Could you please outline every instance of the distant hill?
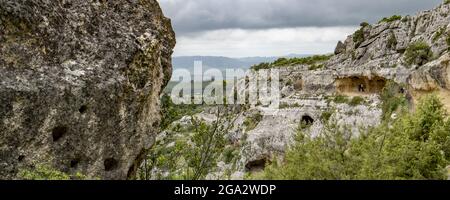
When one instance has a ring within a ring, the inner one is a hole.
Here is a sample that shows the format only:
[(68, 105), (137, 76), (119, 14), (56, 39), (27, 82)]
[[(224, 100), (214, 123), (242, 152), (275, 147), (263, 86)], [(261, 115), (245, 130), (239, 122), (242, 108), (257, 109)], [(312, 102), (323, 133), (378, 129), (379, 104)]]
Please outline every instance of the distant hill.
[[(234, 69), (238, 68), (245, 69), (249, 69), (253, 65), (258, 64), (264, 62), (270, 62), (274, 61), (280, 57), (250, 57), (234, 58), (218, 56), (182, 56), (178, 57), (172, 57), (173, 70), (180, 69), (188, 69), (192, 74), (194, 65), (194, 61), (202, 61), (204, 71), (213, 68), (218, 69), (224, 72), (228, 68)], [(282, 57), (305, 57), (310, 55), (302, 54), (291, 54)]]

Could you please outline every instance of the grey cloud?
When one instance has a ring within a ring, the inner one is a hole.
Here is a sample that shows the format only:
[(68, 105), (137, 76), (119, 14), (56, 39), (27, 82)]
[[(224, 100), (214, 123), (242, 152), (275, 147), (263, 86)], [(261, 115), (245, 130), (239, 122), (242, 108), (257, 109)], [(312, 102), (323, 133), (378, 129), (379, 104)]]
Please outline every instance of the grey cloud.
[(352, 26), (357, 25), (362, 21), (374, 22), (385, 16), (390, 16), (394, 14), (413, 14), (421, 10), (433, 8), (439, 4), (443, 0), (160, 0), (160, 3), (166, 15), (171, 18), (175, 29), (178, 34), (183, 34), (194, 32), (231, 28), (254, 29), (280, 28), (310, 26)]

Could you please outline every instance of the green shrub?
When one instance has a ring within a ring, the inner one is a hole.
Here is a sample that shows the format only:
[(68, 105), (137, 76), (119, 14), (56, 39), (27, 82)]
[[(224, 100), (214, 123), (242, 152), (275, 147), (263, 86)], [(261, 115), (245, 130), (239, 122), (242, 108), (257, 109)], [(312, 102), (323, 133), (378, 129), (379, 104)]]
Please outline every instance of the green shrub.
[(450, 4), (450, 0), (444, 0), (444, 4)]
[(408, 21), (408, 17), (403, 17), (401, 21), (405, 23)]
[[(314, 65), (318, 63), (327, 61), (328, 60), (333, 56), (331, 55), (315, 55), (313, 56), (301, 58), (280, 58), (271, 63), (262, 63), (252, 66), (251, 69), (257, 71), (263, 69), (268, 69), (276, 67), (281, 67), (297, 65)], [(320, 66), (322, 65), (318, 65), (316, 66)]]
[(407, 105), (407, 102), (405, 97), (403, 94), (399, 93), (401, 86), (400, 86), (394, 82), (390, 81), (389, 81), (383, 89), (380, 96), (382, 103), (381, 102), (382, 114), (382, 119), (384, 120), (388, 120), (394, 112), (403, 107)]
[(357, 106), (363, 104), (365, 101), (366, 100), (362, 97), (357, 96), (353, 97), (351, 101), (349, 103), (350, 106)]
[(181, 105), (177, 105), (173, 103), (171, 98), (169, 94), (164, 93), (161, 98), (161, 111), (162, 119), (160, 127), (163, 130), (167, 128), (175, 121), (180, 119), (184, 116), (190, 115), (194, 115), (202, 110), (201, 105), (190, 104), (186, 105), (187, 104)]
[(234, 159), (236, 155), (235, 148), (231, 146), (229, 146), (225, 148), (223, 154), (224, 158), (224, 162), (228, 164), (231, 163), (233, 159)]
[(433, 54), (431, 48), (426, 42), (422, 41), (417, 41), (411, 43), (406, 50), (405, 54), (405, 58), (406, 64), (411, 65), (415, 64), (420, 66), (432, 60)]
[(284, 102), (279, 105), (279, 109), (292, 108), (297, 108), (302, 107), (299, 103), (289, 104)]
[(303, 58), (281, 58), (272, 63), (271, 66), (276, 67), (284, 66), (301, 65), (312, 65), (320, 62), (324, 62), (328, 60), (333, 56), (331, 55), (316, 55), (312, 56)]
[(293, 82), (290, 78), (286, 83), (287, 86), (292, 86), (293, 84)]
[(314, 123), (309, 123), (305, 121), (301, 120), (301, 121), (298, 125), (298, 126), (297, 130), (299, 131), (303, 131), (310, 128), (313, 124)]
[(403, 17), (398, 15), (394, 15), (388, 18), (386, 17), (379, 21), (381, 22), (379, 23), (384, 22), (388, 23), (393, 22), (399, 20), (403, 19), (401, 18)]
[(89, 179), (84, 175), (80, 173), (76, 173), (75, 175), (70, 175), (63, 172), (57, 170), (47, 165), (43, 165), (39, 164), (32, 169), (23, 169), (19, 170), (18, 176), (22, 179), (27, 180), (82, 180)]
[(320, 69), (321, 69), (325, 66), (322, 64), (313, 64), (309, 66), (308, 70), (312, 71)]

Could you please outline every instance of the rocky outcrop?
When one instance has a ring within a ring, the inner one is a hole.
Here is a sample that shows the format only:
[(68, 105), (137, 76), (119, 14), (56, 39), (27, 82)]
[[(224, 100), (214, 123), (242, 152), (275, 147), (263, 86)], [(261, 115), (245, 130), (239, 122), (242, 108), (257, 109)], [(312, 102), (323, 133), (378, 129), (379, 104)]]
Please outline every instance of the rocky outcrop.
[[(450, 27), (450, 4), (445, 3), (432, 10), (421, 12), (414, 16), (407, 16), (400, 18), (388, 18), (372, 25), (363, 23), (359, 30), (344, 41), (337, 44), (334, 54), (328, 61), (314, 65), (324, 65), (319, 70), (307, 65), (283, 66), (279, 68), (281, 84), (281, 109), (272, 114), (264, 116), (255, 128), (242, 134), (247, 146), (242, 149), (240, 163), (242, 171), (252, 171), (242, 167), (265, 160), (270, 160), (282, 156), (287, 148), (292, 142), (302, 120), (307, 117), (309, 125), (303, 131), (308, 132), (314, 136), (320, 133), (330, 120), (337, 123), (341, 127), (347, 127), (354, 135), (358, 135), (360, 128), (380, 125), (382, 115), (380, 94), (387, 83), (392, 82), (405, 87), (399, 89), (398, 93), (405, 93), (406, 98), (411, 101), (411, 108), (423, 94), (436, 93), (450, 112), (450, 75), (449, 67), (450, 57), (449, 53)], [(429, 47), (432, 56), (421, 54), (420, 50), (415, 53), (412, 47), (417, 41)], [(408, 63), (408, 57), (416, 53), (420, 55), (416, 58), (422, 62)], [(349, 101), (336, 101), (336, 97), (346, 96)], [(364, 99), (357, 104), (351, 102), (351, 98)], [(265, 110), (260, 106), (256, 106), (256, 110)]]
[(165, 18), (156, 0), (110, 1), (88, 0), (0, 0), (0, 179), (15, 179), (19, 170), (32, 167), (41, 164), (50, 165), (57, 169), (71, 174), (79, 172), (88, 176), (105, 179), (126, 179), (133, 176), (140, 161), (153, 142), (159, 126), (159, 94), (171, 76), (171, 54), (176, 41), (169, 19)]
[[(239, 150), (237, 163), (218, 162), (216, 170), (207, 177), (213, 179), (244, 179), (245, 173), (261, 171), (267, 163), (278, 159), (282, 160), (286, 149), (295, 141), (294, 137), (300, 130), (314, 137), (322, 133), (323, 129), (341, 130), (356, 138), (362, 130), (380, 125), (383, 117), (397, 118), (396, 113), (386, 117), (382, 109), (382, 92), (389, 86), (389, 91), (405, 98), (413, 109), (417, 99), (424, 94), (436, 92), (450, 112), (450, 59), (449, 55), (450, 25), (450, 4), (443, 4), (432, 10), (422, 12), (414, 16), (392, 17), (372, 25), (364, 23), (358, 31), (336, 46), (334, 54), (328, 61), (320, 60), (312, 64), (278, 66), (281, 93), (280, 108), (274, 110), (261, 105), (247, 108), (240, 114), (235, 122), (234, 129), (228, 133), (229, 146)], [(166, 135), (175, 135), (183, 140), (190, 140), (190, 132), (174, 130), (166, 130)], [(257, 86), (248, 84), (250, 78), (242, 78), (240, 83), (246, 87), (248, 93), (258, 93)], [(208, 110), (194, 116), (208, 123), (215, 121)], [(189, 118), (185, 117), (171, 125), (189, 127)], [(419, 62), (407, 63), (407, 57), (417, 53)], [(173, 140), (169, 139), (161, 144), (167, 147), (174, 145)], [(411, 48), (417, 42), (422, 44), (419, 49)], [(427, 53), (421, 55), (424, 45)], [(256, 76), (251, 76), (253, 80), (260, 79)], [(427, 58), (430, 50), (433, 55)], [(255, 113), (264, 114), (256, 117)], [(239, 88), (241, 94), (243, 88)]]

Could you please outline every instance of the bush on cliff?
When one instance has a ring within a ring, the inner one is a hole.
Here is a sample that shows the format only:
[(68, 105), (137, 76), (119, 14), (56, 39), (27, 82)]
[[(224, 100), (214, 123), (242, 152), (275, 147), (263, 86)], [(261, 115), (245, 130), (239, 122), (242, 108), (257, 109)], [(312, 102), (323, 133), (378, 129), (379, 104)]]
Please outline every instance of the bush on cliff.
[(407, 106), (407, 98), (406, 100), (405, 95), (399, 92), (400, 91), (402, 86), (399, 85), (394, 82), (390, 81), (389, 81), (383, 89), (380, 95), (380, 97), (382, 101), (381, 105), (382, 113), (382, 119), (384, 120), (388, 120), (394, 112)]

